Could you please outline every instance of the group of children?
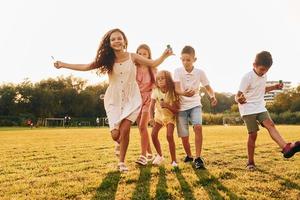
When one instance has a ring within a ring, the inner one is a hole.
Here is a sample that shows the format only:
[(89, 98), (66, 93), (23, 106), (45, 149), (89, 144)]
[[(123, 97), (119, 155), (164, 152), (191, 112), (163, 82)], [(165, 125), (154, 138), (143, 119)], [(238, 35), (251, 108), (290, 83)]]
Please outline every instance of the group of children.
[[(199, 93), (200, 85), (204, 86), (210, 98), (212, 106), (217, 105), (217, 100), (206, 76), (203, 70), (194, 67), (196, 57), (194, 48), (186, 45), (182, 50), (181, 55), (182, 67), (175, 69), (173, 79), (170, 72), (165, 70), (157, 71), (157, 67), (168, 57), (174, 54), (169, 46), (158, 59), (152, 60), (150, 48), (144, 44), (138, 47), (136, 53), (127, 52), (128, 41), (124, 33), (119, 29), (112, 29), (103, 36), (95, 60), (88, 64), (70, 64), (58, 61), (53, 64), (57, 68), (66, 68), (81, 71), (97, 69), (100, 74), (108, 74), (109, 84), (104, 97), (104, 104), (112, 138), (116, 143), (116, 150), (119, 158), (118, 169), (122, 171), (129, 171), (124, 161), (129, 142), (131, 124), (136, 121), (138, 125), (141, 137), (141, 154), (136, 162), (141, 165), (147, 165), (149, 161), (156, 165), (160, 165), (164, 160), (158, 136), (160, 129), (165, 126), (167, 133), (167, 138), (173, 167), (178, 167), (173, 133), (176, 126), (178, 135), (181, 139), (186, 155), (184, 162), (194, 162), (197, 169), (205, 168), (201, 154), (203, 137), (202, 136), (202, 120), (201, 97)], [(255, 169), (254, 156), (255, 142), (258, 129), (257, 120), (269, 131), (272, 138), (282, 149), (284, 157), (288, 158), (300, 151), (300, 142), (290, 143), (285, 142), (276, 129), (266, 109), (263, 97), (265, 92), (282, 88), (282, 83), (266, 88), (266, 73), (272, 64), (272, 58), (269, 52), (260, 52), (256, 57), (252, 70), (243, 77), (236, 99), (239, 104), (239, 109), (249, 133), (248, 144), (248, 160), (247, 169)], [(193, 124), (193, 130), (195, 134), (195, 159), (191, 152), (189, 137), (189, 123)], [(147, 128), (149, 123), (153, 126), (151, 136), (157, 155), (153, 157)]]

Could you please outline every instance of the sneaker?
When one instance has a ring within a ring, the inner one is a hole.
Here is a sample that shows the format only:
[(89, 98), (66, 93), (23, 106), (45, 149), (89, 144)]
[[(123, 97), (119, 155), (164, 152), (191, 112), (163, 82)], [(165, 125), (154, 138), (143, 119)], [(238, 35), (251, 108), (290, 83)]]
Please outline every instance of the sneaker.
[(147, 153), (146, 156), (148, 162), (152, 162), (153, 161), (155, 157), (151, 154)]
[(184, 159), (185, 164), (186, 163), (189, 162), (193, 162), (194, 158), (193, 160), (193, 157), (186, 156)]
[(118, 170), (121, 172), (128, 172), (128, 169), (124, 162), (119, 162), (118, 165)]
[(196, 170), (197, 169), (205, 169), (204, 162), (201, 157), (196, 158), (194, 161)]
[(162, 156), (156, 155), (156, 156), (153, 161), (152, 164), (157, 165), (159, 165), (163, 163), (164, 159), (164, 157)]
[(178, 167), (178, 163), (177, 165), (176, 161), (172, 161), (171, 165), (173, 166), (171, 167), (177, 168)]
[(246, 167), (247, 170), (252, 171), (256, 170), (256, 168), (255, 164), (251, 163), (248, 163)]
[(138, 164), (145, 166), (147, 165), (147, 158), (145, 156), (141, 155), (140, 155), (136, 162)]
[(116, 142), (115, 143), (115, 154), (118, 158), (120, 155), (120, 144)]
[(296, 141), (292, 147), (291, 143), (289, 143), (283, 148), (282, 152), (284, 157), (286, 158), (290, 158), (296, 153), (300, 151), (300, 141), (297, 141), (297, 143)]

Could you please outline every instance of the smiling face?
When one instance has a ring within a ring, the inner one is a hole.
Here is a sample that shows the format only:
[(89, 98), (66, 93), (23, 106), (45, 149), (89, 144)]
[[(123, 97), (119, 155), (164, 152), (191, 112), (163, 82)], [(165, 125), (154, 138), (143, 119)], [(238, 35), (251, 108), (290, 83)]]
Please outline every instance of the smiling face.
[(257, 65), (255, 62), (253, 65), (254, 72), (255, 71), (258, 76), (262, 76), (268, 72), (269, 68), (261, 65)]
[(192, 55), (187, 53), (182, 53), (181, 55), (181, 59), (182, 63), (185, 68), (186, 69), (190, 69), (192, 68), (194, 63), (196, 60), (195, 56)]
[(159, 88), (165, 88), (167, 86), (167, 82), (166, 77), (164, 72), (160, 71), (160, 73), (159, 71), (156, 77), (156, 83)]
[(150, 57), (149, 51), (143, 48), (139, 48), (141, 49), (138, 49), (137, 54), (149, 59)]
[(125, 39), (124, 38), (122, 33), (118, 31), (114, 32), (110, 35), (110, 44), (111, 48), (115, 51), (122, 51), (127, 47), (127, 43)]

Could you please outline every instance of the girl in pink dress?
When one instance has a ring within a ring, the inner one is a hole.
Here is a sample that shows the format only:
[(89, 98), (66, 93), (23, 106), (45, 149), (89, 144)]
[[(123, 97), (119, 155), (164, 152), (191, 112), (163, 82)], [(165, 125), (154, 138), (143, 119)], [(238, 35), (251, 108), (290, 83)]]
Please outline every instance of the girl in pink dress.
[[(152, 161), (153, 158), (152, 153), (148, 131), (147, 129), (149, 120), (149, 110), (152, 90), (155, 85), (156, 67), (153, 67), (145, 65), (136, 64), (137, 66), (137, 71), (136, 80), (138, 84), (141, 94), (142, 99), (142, 103), (139, 115), (137, 119), (137, 123), (141, 137), (141, 154), (136, 162), (141, 165), (146, 165), (148, 161)], [(151, 51), (148, 45), (143, 44), (138, 47), (136, 53), (146, 58), (151, 59)]]
[(120, 144), (120, 151), (118, 168), (120, 172), (128, 171), (128, 169), (124, 162), (129, 142), (129, 136), (131, 124), (135, 121), (139, 113), (141, 104), (141, 97), (138, 85), (135, 79), (136, 75), (136, 68), (135, 63), (150, 66), (156, 66), (162, 63), (168, 56), (172, 55), (172, 51), (170, 49), (166, 49), (162, 55), (157, 60), (151, 60), (137, 54), (127, 52), (128, 41), (124, 33), (119, 29), (112, 29), (105, 34), (97, 51), (96, 57), (94, 61), (88, 64), (70, 64), (58, 61), (53, 64), (57, 68), (66, 68), (81, 71), (87, 71), (97, 69), (100, 74), (108, 74), (109, 82), (109, 86), (106, 91), (104, 99), (104, 105), (109, 123), (109, 126), (112, 138)]

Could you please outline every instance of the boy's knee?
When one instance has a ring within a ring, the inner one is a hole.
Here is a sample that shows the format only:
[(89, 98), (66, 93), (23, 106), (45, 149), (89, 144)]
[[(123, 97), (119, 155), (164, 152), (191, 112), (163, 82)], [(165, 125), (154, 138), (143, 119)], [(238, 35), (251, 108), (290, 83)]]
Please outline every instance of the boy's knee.
[(118, 141), (120, 136), (120, 134), (119, 130), (115, 130), (117, 129), (111, 131), (111, 136), (114, 141)]
[(197, 124), (193, 126), (194, 130), (202, 130), (202, 126), (203, 125)]
[(266, 120), (262, 122), (262, 123), (264, 127), (268, 129), (276, 127), (275, 126), (275, 125), (273, 121), (269, 119)]
[(253, 141), (255, 141), (257, 137), (257, 132), (249, 132), (249, 137), (248, 138)]

